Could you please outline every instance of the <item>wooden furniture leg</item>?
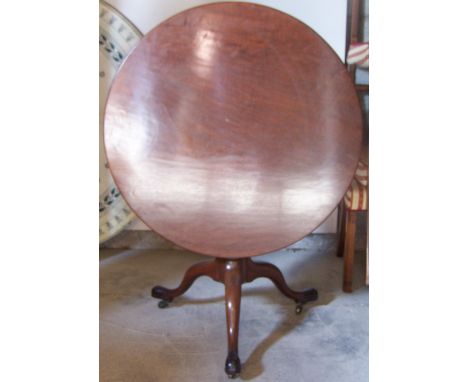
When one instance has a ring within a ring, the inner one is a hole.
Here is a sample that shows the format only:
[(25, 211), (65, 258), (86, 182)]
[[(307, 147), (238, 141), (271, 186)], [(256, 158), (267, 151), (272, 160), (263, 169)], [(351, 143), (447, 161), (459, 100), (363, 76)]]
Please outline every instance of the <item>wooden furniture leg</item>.
[(160, 308), (164, 308), (175, 298), (181, 295), (187, 291), (197, 278), (205, 275), (213, 278), (216, 277), (218, 268), (216, 262), (210, 261), (203, 261), (195, 264), (188, 269), (185, 274), (180, 284), (177, 288), (173, 289), (168, 289), (161, 286), (157, 286), (153, 287), (151, 293), (152, 297), (157, 298), (162, 300), (158, 304)]
[(355, 245), (356, 227), (356, 223), (357, 211), (346, 210), (346, 224), (344, 258), (344, 266), (343, 289), (344, 292), (351, 293), (352, 291), (353, 268), (354, 262)]
[(270, 279), (283, 294), (296, 302), (296, 314), (301, 313), (303, 304), (318, 299), (318, 294), (315, 288), (302, 291), (295, 291), (289, 288), (280, 270), (272, 264), (264, 262), (254, 262), (249, 258), (235, 259), (222, 259), (218, 258), (213, 261), (207, 261), (195, 264), (187, 270), (178, 288), (170, 289), (160, 286), (155, 286), (152, 290), (152, 296), (160, 299), (159, 308), (166, 308), (173, 299), (184, 294), (198, 277), (205, 275), (225, 285), (225, 301), (228, 351), (225, 366), (225, 371), (228, 376), (233, 378), (241, 372), (241, 362), (238, 353), (238, 341), (242, 284), (253, 281), (258, 278), (262, 277)]
[(307, 302), (314, 301), (318, 298), (317, 290), (312, 288), (301, 292), (290, 289), (285, 280), (280, 270), (272, 264), (264, 262), (254, 262), (248, 259), (248, 268), (252, 279), (248, 280), (249, 282), (261, 277), (270, 279), (281, 293), (285, 296), (295, 301), (296, 303), (296, 313), (301, 313), (303, 304)]
[(243, 280), (240, 261), (231, 261), (227, 260), (225, 264), (224, 274), (225, 296), (226, 321), (227, 325), (228, 349), (228, 353), (225, 365), (225, 372), (231, 379), (241, 372), (241, 363), (238, 354), (238, 338), (240, 313), (241, 291), (241, 287)]
[(368, 209), (366, 213), (367, 215), (367, 238), (366, 247), (366, 284), (368, 287), (369, 283), (369, 211)]
[(338, 218), (337, 229), (338, 242), (337, 247), (337, 256), (339, 257), (343, 257), (344, 251), (345, 240), (346, 220), (346, 209), (345, 204), (343, 199), (338, 206), (338, 213), (337, 220)]

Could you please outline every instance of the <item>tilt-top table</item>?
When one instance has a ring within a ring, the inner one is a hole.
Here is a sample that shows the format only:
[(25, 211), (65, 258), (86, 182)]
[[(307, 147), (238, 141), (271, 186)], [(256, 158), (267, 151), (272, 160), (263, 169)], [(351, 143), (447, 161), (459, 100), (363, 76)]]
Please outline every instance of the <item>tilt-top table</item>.
[(228, 349), (225, 371), (231, 378), (240, 372), (241, 364), (238, 355), (238, 343), (241, 285), (261, 277), (269, 278), (283, 294), (296, 302), (299, 314), (304, 303), (316, 300), (318, 296), (314, 288), (299, 293), (288, 287), (279, 269), (271, 264), (251, 261), (251, 257), (283, 248), (297, 241), (312, 231), (331, 214), (343, 196), (351, 180), (358, 161), (361, 139), (361, 114), (357, 96), (343, 64), (329, 46), (309, 27), (288, 15), (268, 7), (247, 3), (226, 2), (200, 6), (178, 14), (159, 25), (145, 36), (123, 64), (113, 83), (107, 103), (105, 121), (105, 144), (111, 172), (124, 198), (135, 213), (154, 231), (180, 246), (216, 258), (189, 267), (178, 289), (168, 289), (158, 285), (152, 289), (152, 296), (162, 299), (159, 307), (164, 307), (176, 297), (184, 293), (198, 277), (205, 275), (225, 284)]

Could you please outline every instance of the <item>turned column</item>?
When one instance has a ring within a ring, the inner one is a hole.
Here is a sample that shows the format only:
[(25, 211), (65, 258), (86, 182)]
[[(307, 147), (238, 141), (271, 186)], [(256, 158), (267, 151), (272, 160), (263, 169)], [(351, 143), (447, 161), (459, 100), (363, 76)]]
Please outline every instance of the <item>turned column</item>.
[(243, 281), (242, 268), (242, 261), (228, 260), (225, 263), (224, 274), (225, 296), (226, 323), (227, 325), (228, 353), (225, 365), (225, 371), (231, 378), (240, 373), (241, 369), (241, 363), (238, 354), (238, 340), (240, 313), (241, 291)]
[(207, 276), (225, 285), (225, 303), (227, 334), (227, 355), (225, 363), (225, 371), (228, 376), (233, 378), (241, 372), (241, 362), (239, 357), (238, 342), (240, 319), (240, 311), (242, 284), (251, 282), (258, 278), (266, 278), (272, 281), (279, 291), (285, 296), (293, 300), (296, 304), (296, 313), (301, 314), (303, 304), (317, 300), (318, 294), (316, 290), (312, 288), (304, 291), (295, 291), (288, 286), (280, 270), (272, 264), (264, 262), (254, 262), (250, 258), (240, 259), (224, 259), (218, 258), (213, 261), (206, 261), (195, 264), (187, 270), (179, 286), (173, 290), (160, 286), (155, 286), (152, 290), (152, 296), (160, 299), (159, 308), (166, 308), (173, 299), (185, 293), (197, 278), (201, 276)]

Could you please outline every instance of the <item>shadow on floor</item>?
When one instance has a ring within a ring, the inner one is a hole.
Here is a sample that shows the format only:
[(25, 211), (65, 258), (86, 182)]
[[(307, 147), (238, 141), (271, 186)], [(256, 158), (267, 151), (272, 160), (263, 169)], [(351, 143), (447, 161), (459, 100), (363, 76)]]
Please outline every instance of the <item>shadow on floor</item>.
[[(309, 332), (301, 327), (305, 326), (305, 320), (310, 320), (311, 312), (316, 308), (327, 306), (341, 293), (342, 259), (335, 257), (336, 245), (332, 242), (321, 243), (317, 238), (309, 248), (295, 248), (290, 251), (285, 250), (255, 258), (272, 263), (282, 270), (286, 280), (292, 289), (299, 290), (315, 287), (319, 294), (318, 300), (304, 305), (302, 314), (295, 315), (295, 303), (282, 295), (269, 280), (259, 279), (244, 285), (242, 298), (251, 300), (245, 305), (262, 304), (261, 313), (272, 314), (268, 318), (270, 325), (261, 325), (256, 338), (260, 342), (252, 341), (253, 350), (248, 354), (240, 354), (243, 364), (240, 379), (248, 381), (256, 379), (265, 373), (265, 361), (271, 370), (271, 358), (265, 354), (276, 345), (291, 334), (296, 338), (293, 332)], [(181, 280), (186, 269), (195, 262), (206, 260), (206, 257), (183, 251), (165, 251), (105, 250), (100, 253), (101, 279), (101, 309), (106, 317), (117, 317), (125, 326), (136, 327), (129, 318), (137, 312), (147, 312), (157, 308), (157, 301), (150, 297), (151, 288), (155, 285), (160, 285), (170, 288), (175, 288)], [(169, 305), (175, 307), (192, 306), (188, 311), (194, 313), (193, 308), (200, 305), (219, 304), (224, 301), (224, 295), (220, 294), (222, 286), (209, 278), (209, 283), (205, 282), (197, 289), (195, 282), (191, 296), (180, 296)], [(174, 315), (159, 315), (158, 320), (169, 320), (179, 316), (183, 323), (188, 314), (181, 311)], [(179, 364), (165, 364), (166, 375), (177, 375)], [(150, 326), (147, 319), (143, 324), (159, 335), (166, 336), (157, 323)], [(171, 328), (172, 335), (177, 336), (177, 324), (174, 322), (174, 332)], [(200, 317), (194, 316), (192, 321), (201, 320), (206, 312)], [(193, 298), (203, 289), (202, 297)], [(362, 284), (359, 280), (354, 287), (358, 289)], [(211, 283), (219, 285), (211, 288)], [(216, 297), (208, 297), (212, 292)], [(224, 354), (216, 357), (224, 359)], [(281, 305), (284, 309), (275, 309)], [(222, 324), (217, 322), (217, 329)], [(254, 317), (261, 321), (262, 317)], [(114, 311), (122, 316), (116, 316)], [(133, 308), (133, 313), (128, 310)], [(222, 317), (218, 316), (217, 321)]]

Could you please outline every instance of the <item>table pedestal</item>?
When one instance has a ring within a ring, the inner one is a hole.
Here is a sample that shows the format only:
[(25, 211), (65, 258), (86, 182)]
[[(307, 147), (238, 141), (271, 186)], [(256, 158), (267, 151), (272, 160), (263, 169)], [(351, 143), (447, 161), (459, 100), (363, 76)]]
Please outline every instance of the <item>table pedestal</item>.
[(301, 313), (303, 304), (318, 299), (317, 289), (310, 289), (300, 292), (290, 289), (285, 280), (280, 270), (272, 264), (264, 262), (254, 262), (250, 258), (232, 259), (225, 259), (217, 258), (212, 261), (204, 261), (191, 266), (186, 272), (180, 285), (174, 289), (168, 289), (161, 286), (155, 286), (152, 290), (152, 296), (160, 299), (159, 308), (166, 308), (172, 300), (186, 292), (197, 278), (201, 276), (208, 276), (218, 282), (225, 283), (225, 298), (228, 344), (228, 353), (225, 365), (225, 370), (228, 376), (232, 378), (241, 372), (241, 363), (238, 354), (238, 339), (241, 295), (241, 287), (243, 283), (250, 282), (258, 278), (263, 277), (270, 279), (283, 294), (296, 302), (296, 314)]

